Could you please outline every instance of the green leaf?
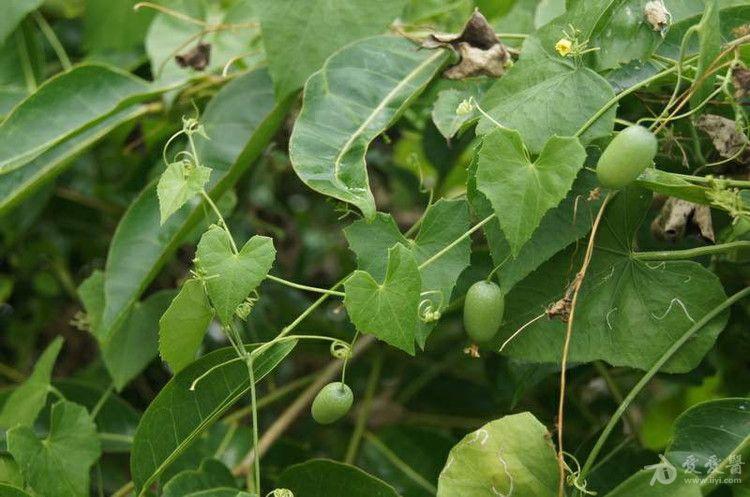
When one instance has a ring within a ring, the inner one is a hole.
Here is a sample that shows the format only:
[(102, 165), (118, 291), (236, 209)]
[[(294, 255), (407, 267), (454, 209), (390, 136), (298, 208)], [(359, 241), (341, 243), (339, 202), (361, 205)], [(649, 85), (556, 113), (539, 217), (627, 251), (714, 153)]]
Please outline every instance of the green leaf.
[(381, 497), (399, 497), (395, 490), (384, 482), (353, 466), (334, 461), (321, 459), (315, 459), (289, 467), (280, 476), (277, 487), (291, 490), (295, 496), (314, 497), (350, 497), (354, 496)]
[(436, 127), (445, 138), (449, 140), (459, 132), (469, 121), (474, 119), (477, 115), (475, 107), (467, 112), (462, 112), (459, 108), (462, 104), (472, 98), (476, 101), (480, 101), (486, 89), (492, 80), (486, 79), (474, 79), (472, 80), (463, 80), (464, 88), (460, 89), (451, 88), (441, 91), (435, 101), (431, 114), (432, 119)]
[(32, 497), (22, 490), (18, 488), (8, 485), (4, 484), (0, 484), (0, 497)]
[[(101, 336), (108, 337), (121, 325), (142, 293), (185, 238), (205, 216), (206, 210), (198, 205), (185, 206), (161, 226), (155, 182), (151, 182), (133, 202), (121, 220), (110, 245), (106, 269), (105, 295), (106, 305), (102, 320)], [(290, 102), (275, 103), (270, 80), (266, 72), (259, 70), (236, 78), (219, 91), (205, 109), (202, 120), (210, 141), (196, 136), (196, 143), (201, 161), (211, 165), (214, 172), (207, 190), (214, 199), (220, 198), (257, 159), (276, 132)]]
[(79, 286), (78, 292), (86, 310), (90, 331), (98, 340), (102, 354), (102, 358), (117, 390), (121, 390), (149, 364), (157, 356), (158, 330), (159, 319), (176, 293), (170, 290), (157, 292), (143, 301), (134, 304), (125, 318), (122, 325), (116, 329), (111, 337), (103, 337), (101, 330), (101, 320), (104, 307), (104, 296), (105, 274), (97, 269)]
[[(340, 48), (356, 40), (385, 32), (392, 21), (398, 17), (405, 4), (405, 0), (382, 0), (378, 2), (363, 0), (279, 0), (271, 2), (262, 2), (259, 11), (263, 33), (263, 40), (269, 61), (269, 70), (273, 79), (277, 97), (281, 98), (299, 89), (313, 72), (319, 69), (330, 55)], [(378, 58), (378, 54), (370, 54), (374, 58)]]
[(660, 497), (700, 497), (702, 496), (699, 484), (688, 481), (690, 475), (686, 475), (679, 471), (674, 481), (668, 484), (662, 484), (657, 480), (653, 480), (655, 470), (642, 470), (633, 475), (610, 492), (606, 494), (606, 497), (632, 497), (637, 496)]
[[(595, 175), (589, 171), (583, 170), (573, 185), (571, 192), (557, 207), (550, 210), (543, 217), (538, 228), (532, 235), (529, 241), (523, 245), (515, 258), (511, 257), (511, 248), (501, 229), (499, 221), (495, 219), (485, 225), (484, 229), (495, 265), (502, 265), (496, 274), (499, 284), (505, 293), (551, 257), (588, 233), (591, 227), (592, 217), (588, 212), (596, 212), (603, 198), (589, 198), (591, 193), (598, 185)], [(475, 172), (477, 164), (476, 158), (469, 169), (469, 178), (467, 184), (467, 193), (472, 206), (480, 217), (484, 218), (492, 213), (492, 207), (488, 200), (476, 189)]]
[(19, 426), (9, 431), (7, 435), (8, 450), (18, 462), (28, 485), (41, 495), (53, 495), (57, 497), (81, 497), (89, 495), (89, 469), (99, 458), (101, 451), (95, 424), (84, 407), (68, 401), (59, 401), (52, 406), (50, 428), (49, 433), (45, 439), (39, 440), (31, 427)]
[(418, 322), (418, 308), (420, 296), (421, 280), (417, 263), (411, 251), (403, 245), (397, 244), (388, 251), (388, 267), (382, 284), (378, 283), (369, 272), (356, 270), (345, 283), (345, 295), (344, 303), (352, 321), (360, 332), (372, 334), (378, 338), (413, 355), (415, 351), (414, 344)]
[(555, 207), (565, 198), (586, 158), (585, 150), (577, 138), (554, 136), (547, 141), (536, 160), (532, 161), (519, 133), (513, 130), (497, 129), (484, 137), (478, 156), (476, 179), (477, 188), (490, 201), (514, 257), (518, 255), (521, 247), (529, 240), (547, 211)]
[(710, 479), (740, 478), (744, 469), (741, 464), (750, 454), (750, 398), (727, 398), (701, 403), (685, 411), (674, 423), (672, 440), (664, 456), (676, 467), (691, 472), (693, 476), (705, 479), (709, 488), (716, 486)]
[(699, 79), (703, 79), (702, 83), (697, 84), (689, 102), (693, 108), (709, 97), (710, 93), (714, 91), (714, 86), (717, 76), (716, 74), (705, 76), (706, 71), (710, 67), (721, 52), (722, 41), (721, 28), (719, 13), (719, 8), (717, 0), (707, 0), (703, 16), (697, 26), (697, 31), (699, 42), (699, 47), (698, 64), (695, 77), (697, 82)]
[[(102, 452), (109, 453), (126, 453), (131, 450), (132, 438), (140, 419), (140, 413), (119, 396), (110, 393), (100, 406), (94, 420), (97, 426), (98, 435), (101, 443)], [(85, 407), (92, 413), (105, 394), (104, 388), (98, 388), (78, 380), (64, 379), (53, 384), (64, 395), (65, 399)], [(39, 421), (49, 426), (48, 410), (44, 410)]]
[(200, 492), (201, 496), (206, 495), (204, 491), (220, 488), (224, 490), (232, 490), (236, 493), (230, 495), (234, 496), (238, 491), (236, 488), (235, 480), (231, 473), (224, 464), (214, 459), (207, 459), (202, 462), (197, 470), (186, 470), (179, 473), (172, 478), (164, 486), (162, 497), (183, 497)]
[[(377, 280), (384, 280), (388, 265), (388, 250), (398, 243), (411, 248), (418, 265), (424, 262), (458, 238), (470, 228), (470, 218), (466, 201), (440, 199), (431, 206), (425, 215), (417, 235), (414, 239), (410, 240), (403, 236), (390, 215), (379, 213), (372, 222), (361, 220), (352, 223), (344, 232), (351, 249), (356, 254), (359, 269), (367, 272)], [(424, 297), (429, 299), (434, 310), (442, 311), (448, 307), (454, 287), (459, 276), (470, 263), (471, 243), (470, 239), (465, 239), (441, 257), (439, 263), (432, 264), (420, 270), (422, 286), (420, 292)], [(418, 344), (424, 349), (426, 340), (433, 326), (420, 321), (416, 336)]]
[(311, 76), (305, 86), (303, 107), (297, 119), (290, 139), (289, 156), (297, 175), (311, 188), (321, 193), (355, 205), (361, 210), (367, 219), (372, 219), (376, 212), (374, 199), (370, 190), (365, 160), (365, 155), (371, 141), (388, 128), (437, 73), (448, 59), (448, 52), (444, 50), (420, 50), (411, 42), (400, 37), (382, 36), (362, 40), (342, 48), (328, 59), (322, 69)]
[(186, 281), (159, 321), (159, 352), (163, 360), (168, 363), (175, 374), (194, 361), (197, 352), (202, 342), (204, 335), (214, 316), (214, 311), (211, 307), (207, 297), (203, 282), (196, 279), (191, 279)]
[(23, 19), (31, 12), (41, 6), (44, 0), (7, 0), (3, 6), (3, 14), (0, 18), (0, 45), (2, 45)]
[[(164, 14), (157, 14), (149, 27), (145, 42), (145, 46), (151, 65), (151, 70), (155, 80), (162, 82), (183, 82), (202, 77), (208, 72), (220, 71), (229, 61), (240, 55), (230, 67), (237, 69), (241, 68), (256, 67), (264, 61), (265, 55), (263, 51), (257, 17), (254, 11), (260, 2), (246, 1), (224, 2), (207, 2), (200, 0), (171, 0), (168, 7), (212, 25), (221, 24), (233, 24), (242, 26), (234, 29), (221, 29), (206, 33), (203, 26)], [(211, 45), (210, 56), (206, 68), (201, 71), (191, 68), (180, 67), (175, 60), (175, 55), (182, 54), (194, 49), (199, 41)]]
[(203, 190), (211, 175), (211, 168), (193, 164), (187, 161), (180, 160), (169, 164), (157, 183), (157, 195), (159, 199), (161, 225), (165, 222), (171, 215), (182, 207), (185, 203)]
[[(553, 136), (574, 136), (580, 127), (615, 95), (608, 82), (591, 70), (545, 52), (537, 38), (526, 39), (519, 61), (487, 91), (481, 105), (496, 121), (519, 132), (531, 153), (539, 153), (546, 142)], [(616, 106), (612, 106), (609, 110), (592, 124), (579, 138), (585, 144), (596, 138), (610, 135), (613, 129)], [(485, 134), (494, 130), (496, 125), (483, 116), (477, 127), (477, 133)]]
[[(195, 380), (216, 366), (236, 358), (235, 349), (225, 348), (206, 355), (184, 368), (165, 385), (143, 414), (134, 438), (130, 462), (132, 478), (139, 492), (150, 486), (175, 459), (187, 449), (214, 422), (250, 390), (247, 366), (243, 362), (234, 361), (214, 369), (191, 389)], [(256, 383), (260, 381), (277, 366), (295, 347), (297, 341), (283, 341), (271, 347), (256, 358), (253, 366)]]
[(275, 253), (272, 239), (264, 236), (252, 236), (237, 253), (233, 253), (229, 234), (222, 228), (213, 224), (201, 238), (196, 251), (196, 267), (205, 274), (205, 284), (208, 296), (220, 319), (225, 324), (230, 323), (237, 308), (265, 278), (273, 264)]
[(12, 392), (0, 411), (0, 428), (10, 429), (17, 425), (32, 426), (40, 412), (44, 407), (50, 387), (52, 371), (57, 357), (63, 345), (62, 337), (56, 337), (47, 347), (35, 364), (34, 370), (24, 383)]
[(504, 417), (489, 423), (468, 435), (452, 449), (438, 481), (437, 497), (496, 497), (500, 495), (512, 495), (542, 497), (553, 497), (557, 495), (558, 473), (555, 450), (550, 441), (550, 435), (546, 428), (529, 412)]
[(136, 12), (133, 7), (138, 0), (87, 0), (83, 17), (84, 35), (83, 43), (88, 52), (97, 58), (115, 59), (130, 62), (136, 58), (143, 59), (143, 40), (154, 17), (154, 10), (143, 8)]
[[(620, 192), (607, 209), (596, 240), (596, 247), (579, 297), (570, 349), (570, 361), (582, 363), (601, 359), (613, 365), (649, 369), (679, 337), (698, 320), (727, 298), (717, 277), (701, 265), (691, 261), (642, 261), (636, 258), (635, 235), (651, 204), (651, 193), (632, 188)], [(514, 288), (506, 297), (506, 314), (508, 321), (501, 327), (497, 343), (501, 342), (552, 304), (562, 298), (570, 276), (570, 267), (578, 267), (581, 259), (568, 250), (552, 258)], [(558, 362), (566, 325), (558, 319), (544, 318), (528, 326), (505, 350), (511, 356), (531, 362)], [(675, 373), (689, 371), (696, 367), (725, 325), (728, 315), (724, 313), (704, 327), (666, 363), (662, 371)]]
[(77, 133), (68, 139), (52, 147), (22, 167), (0, 175), (0, 215), (4, 214), (44, 186), (74, 164), (74, 159), (92, 145), (124, 123), (131, 121), (143, 115), (148, 111), (148, 106), (140, 106), (128, 107), (113, 114)]
[(35, 92), (17, 106), (0, 125), (0, 175), (23, 166), (51, 147), (62, 142), (125, 106), (158, 93), (158, 89), (144, 81), (129, 74), (110, 67), (99, 65), (82, 65), (48, 80)]

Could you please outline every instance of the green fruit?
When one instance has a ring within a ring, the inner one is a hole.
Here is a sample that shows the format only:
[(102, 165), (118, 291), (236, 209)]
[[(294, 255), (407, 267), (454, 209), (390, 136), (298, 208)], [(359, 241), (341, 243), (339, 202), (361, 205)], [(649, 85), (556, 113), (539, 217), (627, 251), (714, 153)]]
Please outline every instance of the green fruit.
[(486, 342), (495, 336), (502, 322), (504, 310), (504, 296), (499, 286), (494, 283), (482, 280), (475, 283), (470, 287), (466, 295), (464, 306), (464, 324), (467, 334), (476, 342)]
[(353, 395), (352, 391), (346, 384), (339, 382), (333, 382), (322, 388), (313, 401), (311, 410), (313, 419), (320, 424), (331, 424), (347, 414), (353, 403)]
[(652, 165), (659, 145), (654, 134), (644, 127), (639, 125), (633, 125), (621, 131), (610, 143), (599, 158), (596, 170), (599, 183), (606, 188), (615, 189), (623, 188), (633, 181), (648, 167)]

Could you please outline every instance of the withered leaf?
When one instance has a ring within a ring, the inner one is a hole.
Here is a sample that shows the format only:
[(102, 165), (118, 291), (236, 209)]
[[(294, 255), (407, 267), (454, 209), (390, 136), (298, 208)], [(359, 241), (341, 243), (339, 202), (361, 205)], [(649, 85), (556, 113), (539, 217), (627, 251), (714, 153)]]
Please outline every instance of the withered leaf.
[(431, 34), (424, 44), (425, 48), (434, 48), (447, 45), (456, 45), (462, 42), (468, 43), (471, 46), (485, 50), (489, 49), (500, 41), (493, 29), (484, 16), (476, 9), (465, 25), (461, 33), (456, 34), (438, 33)]
[(659, 214), (651, 224), (651, 232), (655, 238), (663, 241), (676, 242), (682, 239), (688, 234), (697, 234), (702, 239), (713, 243), (715, 239), (710, 209), (708, 205), (695, 204), (679, 198), (669, 197), (664, 203)]
[(181, 54), (175, 55), (175, 60), (178, 65), (183, 68), (189, 67), (199, 71), (204, 71), (210, 62), (211, 45), (209, 43), (199, 42), (195, 47)]
[(750, 93), (750, 70), (739, 65), (732, 68), (732, 83), (734, 87), (734, 98), (741, 99), (747, 97)]
[(646, 20), (652, 27), (654, 31), (660, 32), (664, 37), (668, 29), (671, 21), (671, 15), (664, 4), (662, 0), (653, 0), (646, 3), (644, 7), (644, 16)]
[(736, 159), (740, 162), (747, 162), (750, 157), (750, 152), (747, 148), (750, 142), (747, 136), (737, 128), (735, 121), (718, 115), (710, 114), (704, 114), (697, 121), (697, 127), (708, 135), (711, 139), (713, 144), (720, 156), (727, 158), (733, 157), (739, 153), (744, 147), (745, 151)]

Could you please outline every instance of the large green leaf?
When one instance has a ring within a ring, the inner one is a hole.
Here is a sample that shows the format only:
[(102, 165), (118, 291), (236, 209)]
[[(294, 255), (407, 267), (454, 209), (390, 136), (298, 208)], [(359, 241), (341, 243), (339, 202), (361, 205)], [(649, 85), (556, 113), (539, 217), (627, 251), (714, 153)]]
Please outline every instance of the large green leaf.
[(9, 431), (7, 435), (8, 450), (18, 462), (27, 484), (39, 494), (60, 497), (83, 497), (89, 495), (89, 469), (99, 458), (101, 451), (95, 424), (84, 407), (68, 401), (60, 401), (52, 406), (49, 434), (44, 440), (39, 440), (31, 427), (19, 426)]
[(17, 26), (24, 18), (28, 14), (43, 4), (43, 0), (7, 0), (3, 5), (3, 14), (0, 18), (0, 46), (4, 43), (10, 34), (15, 30)]
[(39, 413), (44, 407), (50, 387), (51, 375), (57, 357), (63, 345), (62, 337), (56, 337), (48, 346), (36, 362), (34, 370), (24, 383), (12, 392), (0, 411), (0, 428), (8, 429), (17, 425), (32, 426)]
[(83, 43), (90, 55), (97, 59), (105, 59), (114, 62), (120, 62), (121, 67), (131, 66), (143, 60), (143, 40), (154, 17), (154, 10), (142, 8), (138, 12), (133, 9), (138, 0), (87, 0), (83, 17), (84, 31)]
[(405, 4), (406, 0), (383, 0), (376, 2), (365, 0), (276, 0), (272, 2), (260, 2), (259, 12), (263, 33), (263, 41), (269, 60), (269, 70), (274, 81), (277, 97), (283, 97), (299, 89), (313, 72), (319, 69), (330, 55), (339, 48), (361, 38), (383, 33), (393, 20), (399, 16)]
[(122, 124), (133, 120), (147, 112), (148, 107), (144, 105), (135, 105), (119, 111), (88, 127), (66, 140), (52, 147), (22, 167), (0, 175), (0, 216), (17, 205), (46, 184), (51, 181), (74, 163), (73, 159), (93, 144)]
[(305, 86), (303, 107), (293, 129), (289, 147), (290, 160), (298, 176), (310, 187), (319, 192), (356, 205), (369, 220), (375, 216), (376, 206), (369, 186), (365, 155), (371, 141), (389, 127), (408, 105), (412, 99), (420, 93), (448, 59), (448, 52), (443, 50), (421, 50), (408, 40), (390, 35), (365, 39), (347, 46), (332, 55), (321, 69), (310, 77)]
[(558, 471), (555, 450), (550, 441), (550, 435), (546, 428), (529, 412), (504, 417), (489, 423), (468, 435), (452, 449), (438, 481), (437, 497), (491, 497), (517, 495), (527, 497), (553, 497), (557, 495)]
[(162, 174), (157, 184), (157, 195), (159, 199), (161, 223), (165, 223), (169, 216), (178, 210), (188, 201), (203, 190), (211, 175), (211, 168), (194, 164), (189, 161), (178, 160), (168, 165), (166, 169)]
[[(189, 204), (173, 214), (164, 225), (160, 224), (158, 202), (155, 183), (150, 183), (132, 204), (120, 222), (111, 244), (107, 260), (105, 290), (106, 302), (102, 322), (102, 336), (107, 337), (121, 324), (139, 297), (182, 241), (204, 217), (206, 210), (199, 205)], [(270, 79), (265, 71), (258, 70), (236, 78), (219, 92), (205, 109), (203, 121), (210, 140), (196, 137), (198, 151), (202, 162), (214, 169), (208, 189), (212, 197), (219, 198), (260, 155), (278, 128), (290, 102), (275, 103)]]
[(353, 466), (330, 460), (316, 459), (289, 467), (282, 473), (277, 484), (278, 488), (284, 488), (292, 491), (295, 496), (314, 497), (351, 497), (355, 496), (370, 497), (399, 497), (395, 490), (384, 482)]
[(388, 264), (386, 273), (382, 283), (378, 283), (369, 272), (356, 270), (345, 283), (345, 295), (344, 303), (352, 321), (360, 332), (372, 334), (380, 339), (413, 355), (415, 351), (414, 343), (416, 338), (421, 282), (418, 266), (412, 252), (400, 243), (388, 250)]
[(46, 82), (35, 92), (17, 106), (0, 125), (0, 174), (22, 167), (48, 149), (99, 121), (125, 106), (158, 93), (159, 89), (138, 78), (110, 67), (99, 65), (81, 65)]
[(476, 187), (490, 201), (514, 257), (518, 255), (522, 246), (529, 240), (547, 211), (555, 207), (565, 198), (586, 158), (585, 150), (577, 138), (552, 136), (545, 144), (538, 157), (533, 162), (519, 132), (511, 130), (497, 129), (484, 137), (478, 156), (476, 175)]
[(666, 458), (675, 466), (703, 479), (711, 488), (717, 484), (711, 479), (740, 478), (745, 470), (742, 466), (750, 453), (750, 398), (726, 398), (698, 404), (683, 413), (675, 422), (672, 440), (665, 454)]
[(112, 378), (117, 390), (121, 390), (149, 364), (157, 356), (158, 332), (158, 321), (176, 293), (170, 290), (157, 292), (143, 301), (135, 303), (130, 309), (122, 324), (106, 340), (102, 333), (101, 319), (104, 307), (104, 294), (105, 274), (100, 271), (96, 271), (78, 287), (78, 292), (86, 310), (90, 330), (99, 342), (103, 361)]
[[(209, 373), (191, 390), (194, 381), (211, 369), (236, 357), (235, 351), (229, 347), (206, 355), (183, 369), (166, 384), (144, 413), (134, 438), (130, 461), (132, 478), (138, 490), (143, 491), (221, 415), (250, 390), (247, 366), (241, 361), (235, 361), (219, 367)], [(295, 347), (297, 341), (284, 341), (273, 346), (258, 356), (253, 366), (256, 382), (260, 381), (278, 365)]]
[(206, 279), (205, 283), (209, 298), (221, 321), (226, 324), (231, 323), (237, 308), (261, 282), (267, 275), (276, 256), (272, 238), (256, 235), (249, 239), (236, 254), (232, 252), (229, 235), (224, 229), (213, 224), (202, 237), (196, 250), (196, 267), (205, 273)]
[(159, 321), (159, 352), (163, 360), (168, 363), (174, 373), (178, 372), (193, 361), (201, 344), (206, 331), (214, 316), (214, 312), (207, 297), (203, 281), (196, 279), (189, 279), (183, 285), (179, 293), (168, 307)]
[(656, 470), (643, 470), (633, 475), (610, 492), (606, 494), (606, 497), (634, 497), (638, 496), (659, 497), (701, 497), (701, 493), (700, 486), (696, 483), (689, 481), (689, 476), (678, 471), (675, 480), (668, 483), (660, 483), (658, 479), (654, 480), (654, 474)]
[[(585, 362), (601, 359), (613, 365), (647, 369), (694, 323), (726, 299), (724, 291), (717, 277), (698, 263), (687, 261), (644, 262), (635, 257), (635, 234), (651, 203), (651, 193), (634, 188), (621, 191), (609, 206), (600, 226), (593, 257), (580, 293), (570, 351), (570, 361)], [(499, 343), (561, 298), (571, 275), (570, 268), (580, 265), (580, 259), (566, 250), (543, 265), (514, 288), (506, 298), (506, 315), (509, 319), (501, 328), (498, 338)], [(534, 362), (558, 362), (566, 325), (558, 319), (544, 318), (529, 326), (505, 349), (511, 356)], [(700, 330), (662, 369), (667, 372), (685, 372), (695, 368), (726, 324), (728, 314), (724, 313)]]
[[(485, 225), (484, 230), (489, 244), (492, 257), (496, 265), (503, 264), (497, 272), (499, 284), (506, 294), (516, 284), (550, 258), (589, 232), (593, 217), (601, 202), (601, 196), (590, 197), (590, 193), (598, 186), (594, 173), (584, 170), (573, 184), (572, 190), (560, 204), (546, 213), (542, 219), (538, 228), (532, 235), (529, 241), (523, 245), (515, 258), (511, 257), (511, 248), (500, 227), (499, 221), (495, 219)], [(492, 213), (492, 207), (488, 200), (476, 189), (475, 175), (476, 159), (470, 167), (467, 185), (468, 197), (474, 209), (483, 218)]]
[[(426, 213), (415, 238), (411, 240), (403, 236), (390, 215), (379, 213), (373, 221), (358, 220), (344, 230), (350, 249), (356, 253), (359, 269), (366, 271), (379, 281), (385, 279), (388, 263), (388, 249), (399, 243), (411, 248), (418, 264), (421, 264), (454, 241), (470, 228), (470, 218), (466, 202), (462, 200), (451, 200), (441, 199), (431, 206)], [(450, 304), (451, 294), (459, 276), (470, 263), (471, 242), (466, 238), (442, 256), (439, 262), (420, 269), (420, 273), (422, 285), (420, 293), (431, 302), (433, 310), (442, 311)], [(419, 345), (423, 348), (433, 325), (420, 322), (416, 337)]]
[[(571, 136), (608, 101), (615, 95), (608, 82), (591, 70), (546, 52), (537, 38), (526, 39), (520, 60), (488, 90), (481, 103), (483, 107), (497, 121), (505, 126), (519, 131), (531, 153), (539, 153), (547, 140), (553, 136)], [(595, 138), (610, 135), (614, 125), (615, 110), (614, 106), (590, 126), (580, 137), (584, 145)], [(478, 123), (477, 133), (485, 134), (495, 129), (496, 125), (484, 116)]]

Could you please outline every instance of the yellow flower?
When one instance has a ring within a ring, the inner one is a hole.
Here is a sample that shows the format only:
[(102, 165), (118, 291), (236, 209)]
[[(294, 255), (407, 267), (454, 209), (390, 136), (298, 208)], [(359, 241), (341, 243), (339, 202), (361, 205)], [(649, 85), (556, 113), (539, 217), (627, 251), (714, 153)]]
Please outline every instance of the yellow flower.
[(562, 38), (555, 44), (555, 50), (562, 56), (566, 56), (571, 53), (572, 47), (572, 41), (566, 38)]

